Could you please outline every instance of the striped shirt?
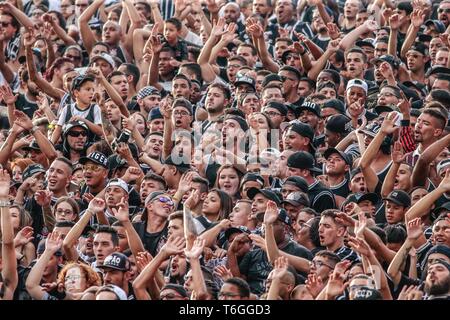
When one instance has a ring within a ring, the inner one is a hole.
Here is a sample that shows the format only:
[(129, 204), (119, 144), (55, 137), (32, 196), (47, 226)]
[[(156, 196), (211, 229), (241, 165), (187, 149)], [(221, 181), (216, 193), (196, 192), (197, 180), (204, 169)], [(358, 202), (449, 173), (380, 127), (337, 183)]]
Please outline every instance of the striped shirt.
[(348, 260), (352, 262), (356, 262), (360, 261), (360, 259), (358, 255), (351, 249), (345, 246), (342, 246), (342, 247), (334, 251), (335, 254), (338, 255), (341, 260), (341, 261)]

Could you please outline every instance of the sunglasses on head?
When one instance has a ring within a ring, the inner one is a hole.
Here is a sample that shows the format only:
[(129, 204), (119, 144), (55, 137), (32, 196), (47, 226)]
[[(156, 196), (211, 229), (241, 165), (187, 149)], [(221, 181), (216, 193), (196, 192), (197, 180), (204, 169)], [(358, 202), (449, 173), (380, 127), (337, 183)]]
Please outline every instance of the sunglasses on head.
[(87, 136), (87, 132), (83, 131), (70, 131), (69, 130), (68, 135), (72, 137), (77, 137), (81, 136), (85, 137)]

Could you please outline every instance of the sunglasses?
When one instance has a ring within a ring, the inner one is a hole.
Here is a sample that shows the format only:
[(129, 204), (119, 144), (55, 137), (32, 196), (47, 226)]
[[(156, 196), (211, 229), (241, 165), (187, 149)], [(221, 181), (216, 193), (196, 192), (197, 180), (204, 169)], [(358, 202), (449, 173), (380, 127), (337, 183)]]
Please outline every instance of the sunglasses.
[(85, 171), (89, 171), (87, 170), (95, 172), (99, 171), (102, 167), (99, 166), (94, 164), (86, 164), (88, 165), (83, 165), (82, 170)]
[(12, 24), (11, 22), (0, 22), (0, 25), (5, 28)]
[(68, 134), (69, 136), (74, 137), (78, 137), (80, 136), (85, 137), (87, 136), (87, 132), (83, 131), (69, 131)]
[(438, 13), (450, 13), (450, 8), (448, 9), (438, 9)]
[(172, 201), (173, 200), (167, 197), (159, 197), (158, 200), (159, 201), (162, 203), (167, 203), (169, 205), (173, 206), (174, 204), (174, 202)]
[(65, 57), (69, 59), (78, 60), (82, 59), (81, 58), (81, 56), (75, 56), (68, 54), (66, 54)]

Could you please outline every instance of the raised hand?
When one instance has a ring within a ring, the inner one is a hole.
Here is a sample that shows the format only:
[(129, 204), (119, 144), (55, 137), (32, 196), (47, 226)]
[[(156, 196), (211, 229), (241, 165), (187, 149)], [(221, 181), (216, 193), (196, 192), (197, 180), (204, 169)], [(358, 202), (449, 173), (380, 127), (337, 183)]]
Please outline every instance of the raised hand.
[(133, 158), (128, 144), (123, 142), (119, 142), (116, 149), (116, 153), (125, 160)]
[(389, 79), (394, 77), (393, 75), (393, 71), (391, 65), (387, 62), (385, 61), (381, 63), (379, 67), (379, 70), (381, 74), (385, 79)]
[(282, 279), (284, 275), (288, 274), (287, 273), (288, 265), (288, 260), (287, 258), (283, 256), (279, 256), (274, 262), (274, 268), (272, 272), (272, 276), (275, 278)]
[(53, 194), (54, 193), (48, 190), (40, 190), (35, 193), (35, 199), (38, 204), (42, 207), (46, 207), (50, 206), (51, 202), (51, 198)]
[(253, 244), (262, 249), (265, 251), (267, 250), (265, 239), (259, 235), (253, 234), (251, 234), (247, 236), (252, 240)]
[(215, 268), (213, 273), (224, 281), (225, 281), (233, 277), (233, 274), (232, 274), (230, 269), (227, 269), (225, 266), (221, 265), (220, 265)]
[(181, 178), (178, 187), (178, 191), (179, 191), (184, 195), (191, 190), (192, 186), (192, 179), (197, 175), (196, 173), (192, 171), (187, 171), (189, 172), (184, 173)]
[(308, 276), (307, 280), (305, 281), (306, 287), (310, 293), (315, 299), (323, 289), (325, 285), (324, 284), (322, 278), (314, 273), (309, 273)]
[(278, 208), (275, 202), (270, 200), (267, 203), (266, 212), (265, 210), (264, 219), (264, 223), (267, 224), (271, 224), (275, 223), (278, 218)]
[(60, 250), (63, 242), (63, 238), (62, 237), (61, 238), (59, 233), (54, 231), (48, 235), (48, 237), (46, 240), (45, 251), (54, 254), (59, 250)]
[(36, 39), (34, 34), (34, 30), (31, 28), (29, 28), (23, 35), (23, 42), (25, 47), (32, 47), (36, 41)]
[(346, 215), (348, 214), (342, 212), (338, 212), (336, 215), (336, 221), (343, 225), (347, 227), (353, 227), (356, 225), (356, 221), (349, 215)]
[(425, 14), (423, 11), (423, 10), (418, 9), (414, 9), (410, 16), (411, 18), (411, 22), (415, 28), (420, 28), (424, 23), (426, 15)]
[(405, 115), (408, 116), (410, 115), (410, 112), (412, 104), (412, 98), (408, 99), (404, 93), (403, 91), (400, 91), (402, 99), (401, 100), (397, 105), (400, 111), (404, 116), (405, 118)]
[(220, 9), (220, 8), (216, 2), (215, 0), (206, 0), (206, 3), (208, 11), (212, 14), (218, 13)]
[(9, 174), (7, 170), (4, 170), (0, 168), (0, 198), (3, 198), (1, 199), (5, 200), (8, 198), (10, 187), (10, 183), (11, 179)]
[(226, 20), (222, 17), (220, 18), (219, 18), (216, 24), (212, 27), (211, 34), (212, 37), (220, 38), (222, 36), (227, 32), (225, 21)]
[(282, 38), (288, 38), (289, 36), (289, 31), (285, 28), (279, 27), (278, 29), (279, 37)]
[(172, 105), (172, 101), (170, 101), (169, 96), (164, 97), (161, 102), (159, 107), (160, 109), (160, 111), (165, 120), (169, 120), (170, 121), (172, 114), (173, 110)]
[(14, 110), (14, 115), (16, 118), (15, 123), (20, 126), (26, 130), (30, 131), (33, 127), (33, 124), (31, 120), (26, 114), (21, 111), (17, 110)]
[(88, 207), (88, 211), (89, 210), (95, 214), (102, 212), (105, 210), (105, 202), (103, 199), (99, 198), (93, 198), (90, 202)]
[(14, 94), (9, 85), (3, 85), (1, 86), (0, 87), (0, 96), (7, 105), (14, 105), (18, 98), (18, 94)]
[(412, 241), (414, 241), (418, 239), (422, 234), (423, 236), (422, 223), (421, 218), (415, 218), (407, 223), (407, 231), (408, 239)]
[(136, 181), (141, 176), (142, 172), (139, 168), (135, 167), (128, 167), (124, 175), (123, 177), (122, 175), (122, 180), (123, 180), (128, 183), (128, 182), (132, 181)]
[(192, 191), (184, 203), (184, 206), (189, 209), (193, 209), (199, 202), (200, 198), (200, 191), (197, 189), (193, 189)]
[(221, 40), (227, 42), (225, 43), (230, 43), (237, 39), (237, 33), (236, 35), (237, 25), (234, 23), (230, 23), (227, 28), (226, 31), (226, 33), (221, 36)]
[(364, 21), (364, 26), (366, 27), (368, 31), (373, 32), (377, 30), (378, 30), (379, 26), (377, 22), (374, 20), (369, 20), (371, 19)]
[(184, 251), (187, 258), (192, 259), (199, 259), (203, 251), (205, 244), (206, 240), (204, 239), (196, 238), (198, 239), (195, 239), (194, 243), (191, 249), (190, 250), (186, 249)]
[(340, 31), (338, 27), (335, 23), (330, 22), (326, 25), (328, 33), (331, 39), (334, 40), (339, 39), (341, 35)]
[(23, 228), (17, 233), (17, 234), (14, 239), (14, 243), (15, 247), (20, 247), (26, 244), (34, 239), (33, 235), (34, 233), (34, 231), (32, 227), (31, 226), (27, 226)]
[(398, 30), (403, 22), (404, 19), (401, 18), (399, 14), (394, 14), (389, 17), (389, 24), (392, 30)]
[(350, 217), (355, 215), (362, 211), (360, 207), (355, 202), (351, 202), (344, 206), (344, 211), (346, 214), (346, 215)]
[(149, 252), (145, 251), (143, 252), (139, 252), (136, 258), (136, 265), (138, 269), (139, 272), (143, 272), (142, 271), (151, 261), (153, 259)]
[(402, 145), (399, 141), (395, 141), (394, 145), (391, 152), (391, 157), (393, 162), (399, 164), (400, 164), (405, 160), (406, 156), (403, 151)]
[(329, 52), (334, 53), (338, 51), (340, 47), (340, 39), (334, 39), (336, 40), (331, 40), (328, 45), (327, 50), (327, 51), (331, 51)]
[(394, 133), (398, 128), (395, 123), (399, 116), (400, 115), (396, 112), (390, 112), (385, 118), (382, 123), (380, 131), (385, 134), (388, 135)]
[(129, 207), (128, 202), (126, 199), (122, 197), (121, 200), (117, 205), (119, 209), (113, 208), (112, 209), (114, 216), (121, 222), (125, 222), (129, 221)]
[(185, 248), (185, 239), (181, 237), (178, 237), (170, 236), (167, 241), (161, 249), (167, 256), (178, 255), (176, 254), (181, 254)]
[(364, 239), (364, 232), (367, 226), (367, 218), (364, 212), (360, 211), (358, 214), (358, 220), (356, 223), (355, 229), (355, 233), (358, 239)]
[(351, 117), (354, 118), (359, 118), (359, 117), (362, 113), (364, 110), (364, 106), (363, 101), (361, 98), (349, 105), (348, 111)]

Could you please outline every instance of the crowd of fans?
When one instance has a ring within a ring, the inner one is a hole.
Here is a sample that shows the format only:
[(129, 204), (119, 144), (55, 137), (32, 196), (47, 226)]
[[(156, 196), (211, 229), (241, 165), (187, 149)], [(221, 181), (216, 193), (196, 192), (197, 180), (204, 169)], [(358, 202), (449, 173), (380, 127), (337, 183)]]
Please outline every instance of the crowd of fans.
[(1, 217), (0, 300), (425, 300), (450, 298), (450, 0), (233, 0), (7, 0), (0, 2), (0, 213)]

